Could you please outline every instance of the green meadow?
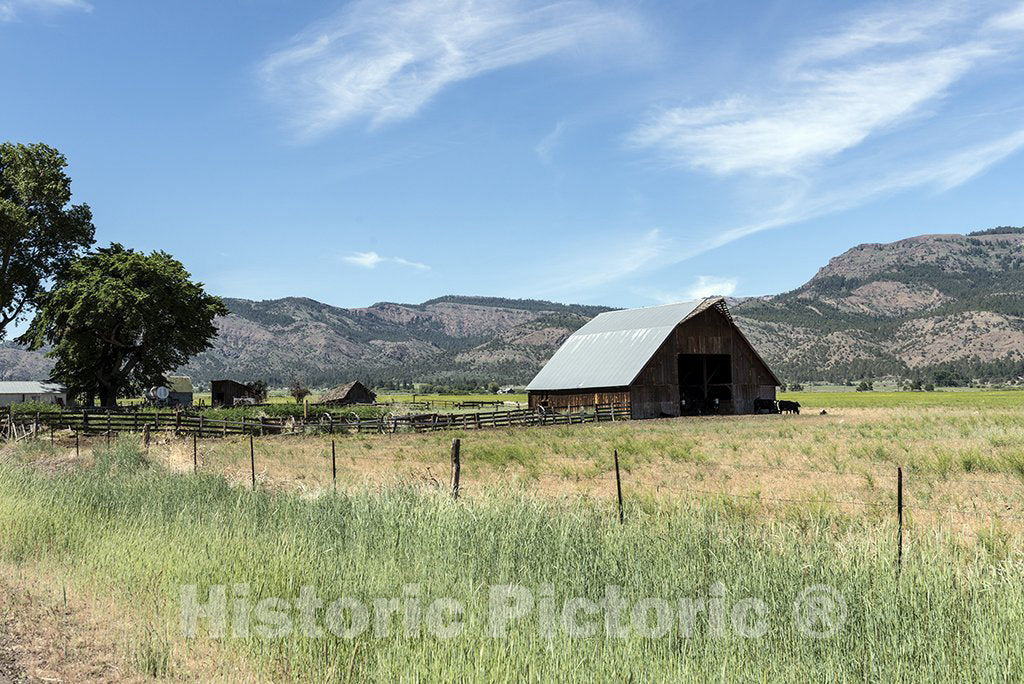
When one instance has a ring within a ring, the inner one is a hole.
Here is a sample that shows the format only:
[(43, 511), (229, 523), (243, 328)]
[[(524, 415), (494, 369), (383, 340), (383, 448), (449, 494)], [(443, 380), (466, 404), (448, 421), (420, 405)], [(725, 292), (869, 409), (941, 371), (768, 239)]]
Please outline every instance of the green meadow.
[[(308, 496), (243, 487), (217, 474), (176, 474), (146, 458), (135, 440), (126, 438), (107, 448), (98, 444), (88, 465), (41, 468), (54, 453), (45, 443), (8, 450), (0, 468), (0, 560), (10, 575), (46, 577), (86, 605), (101, 605), (118, 626), (110, 635), (127, 671), (159, 678), (287, 681), (412, 679), (489, 681), (574, 679), (623, 680), (893, 681), (910, 679), (1009, 680), (1024, 670), (1024, 570), (1016, 537), (995, 525), (969, 538), (938, 528), (912, 528), (899, 573), (895, 557), (896, 521), (890, 516), (865, 515), (832, 506), (790, 506), (767, 513), (757, 503), (714, 497), (653, 503), (630, 495), (621, 526), (610, 502), (585, 496), (537, 496), (492, 485), (454, 502), (443, 489), (399, 481)], [(210, 635), (210, 620), (199, 617), (195, 635), (182, 633), (183, 586), (204, 604), (218, 585), (228, 593), (224, 638)], [(317, 633), (303, 631), (297, 605), (303, 586), (325, 602), (313, 618)], [(374, 601), (400, 600), (401, 610), (378, 617)], [(422, 616), (416, 627), (405, 619), (408, 604)], [(608, 632), (609, 611), (617, 604), (616, 631)], [(526, 591), (535, 607), (520, 612)]]

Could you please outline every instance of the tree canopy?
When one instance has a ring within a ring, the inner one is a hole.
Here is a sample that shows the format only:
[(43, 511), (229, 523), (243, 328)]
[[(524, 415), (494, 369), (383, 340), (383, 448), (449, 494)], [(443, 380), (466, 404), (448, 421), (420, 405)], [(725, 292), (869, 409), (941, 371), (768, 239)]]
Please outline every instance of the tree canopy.
[(30, 145), (2, 143), (0, 147), (0, 339), (4, 338), (6, 328), (24, 315), (42, 293), (47, 283), (94, 242), (94, 230), (90, 209), (86, 204), (71, 205), (70, 179), (65, 173), (66, 159), (59, 151), (43, 144)]
[(21, 341), (36, 349), (47, 343), (54, 348), (47, 354), (57, 360), (50, 379), (64, 384), (72, 395), (85, 396), (87, 402), (98, 396), (103, 406), (114, 406), (118, 397), (136, 394), (146, 387), (166, 382), (165, 373), (187, 362), (189, 358), (209, 348), (217, 333), (214, 317), (228, 313), (220, 299), (205, 292), (201, 283), (193, 283), (183, 265), (165, 252), (140, 253), (117, 244), (90, 253), (69, 265), (58, 277), (51, 291), (37, 298), (35, 318)]

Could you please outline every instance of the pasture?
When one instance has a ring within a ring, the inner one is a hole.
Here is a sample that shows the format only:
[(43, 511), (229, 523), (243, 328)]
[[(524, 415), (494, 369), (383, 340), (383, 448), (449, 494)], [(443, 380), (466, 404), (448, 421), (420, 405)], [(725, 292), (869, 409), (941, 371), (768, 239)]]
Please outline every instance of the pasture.
[[(173, 678), (344, 679), (396, 678), (412, 670), (428, 678), (538, 680), (614, 671), (622, 678), (892, 680), (924, 672), (945, 679), (1005, 679), (1024, 668), (1019, 636), (1024, 624), (1024, 571), (1020, 534), (1024, 526), (1024, 393), (853, 393), (841, 395), (809, 392), (791, 396), (806, 407), (800, 416), (714, 417), (426, 434), (354, 435), (334, 439), (338, 481), (332, 480), (329, 436), (256, 438), (257, 488), (251, 491), (248, 439), (202, 440), (198, 474), (192, 474), (191, 440), (156, 439), (146, 455), (135, 437), (86, 442), (78, 459), (66, 439), (7, 447), (0, 468), (0, 578), (11, 596), (31, 596), (37, 628), (61, 636), (75, 653), (73, 624), (110, 643), (117, 671)], [(396, 623), (388, 633), (258, 635), (224, 639), (180, 634), (181, 586), (195, 584), (204, 601), (210, 585), (246, 585), (251, 606), (266, 598), (295, 600), (302, 585), (329, 599), (348, 597), (370, 606), (376, 598), (406, 597), (412, 584), (424, 609), (436, 598), (455, 598), (463, 608), (462, 633), (449, 639), (430, 633), (404, 634)], [(489, 635), (490, 586), (525, 586), (561, 607), (573, 599), (600, 602), (614, 585), (631, 607), (652, 596), (670, 602), (717, 595), (730, 606), (753, 596), (765, 604), (764, 633), (756, 636), (721, 628), (709, 611), (653, 637), (638, 624), (624, 637), (574, 635), (548, 629), (540, 610), (512, 621), (501, 638)], [(843, 597), (848, 613), (840, 630), (824, 638), (808, 637), (791, 616), (804, 588), (827, 584)], [(451, 438), (462, 438), (462, 496), (454, 502), (447, 492)], [(904, 467), (904, 556), (897, 573), (896, 465)], [(613, 452), (620, 454), (625, 524), (618, 524)]]

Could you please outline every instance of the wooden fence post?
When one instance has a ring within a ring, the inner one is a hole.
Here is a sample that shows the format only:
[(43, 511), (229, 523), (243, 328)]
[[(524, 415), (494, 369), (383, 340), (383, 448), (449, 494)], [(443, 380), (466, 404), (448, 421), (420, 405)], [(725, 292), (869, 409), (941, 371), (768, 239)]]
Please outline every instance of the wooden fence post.
[(903, 478), (902, 467), (898, 465), (897, 480), (897, 507), (898, 529), (898, 553), (897, 560), (898, 566), (897, 573), (899, 574), (902, 565), (903, 545)]
[(256, 476), (254, 456), (254, 444), (253, 435), (250, 434), (250, 453), (251, 467), (252, 489), (255, 490), (256, 486)]
[(197, 434), (193, 432), (193, 454), (194, 474), (198, 471), (197, 446), (198, 438)]
[(335, 492), (336, 490), (336, 453), (335, 442), (333, 439), (331, 443), (332, 473), (332, 481)]
[(75, 440), (76, 459), (80, 458), (80, 439), (77, 431), (75, 434)]
[(460, 452), (461, 443), (459, 438), (452, 439), (451, 454), (451, 494), (453, 499), (457, 499), (459, 495), (460, 485), (460, 473), (461, 469)]
[(150, 445), (150, 427), (147, 422), (143, 429), (143, 435), (144, 445), (147, 452), (148, 453)]
[(614, 452), (614, 460), (616, 480), (618, 504), (619, 520), (620, 524), (624, 524), (624, 513), (619, 463), (617, 451), (616, 449)]

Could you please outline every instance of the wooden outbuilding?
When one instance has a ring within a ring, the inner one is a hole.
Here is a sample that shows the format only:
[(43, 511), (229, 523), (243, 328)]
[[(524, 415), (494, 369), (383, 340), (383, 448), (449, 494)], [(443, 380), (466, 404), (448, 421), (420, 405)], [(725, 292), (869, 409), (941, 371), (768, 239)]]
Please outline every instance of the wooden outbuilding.
[(56, 404), (62, 406), (67, 405), (67, 390), (62, 386), (54, 383), (34, 381), (2, 381), (0, 385), (0, 407), (7, 407), (15, 404), (30, 403)]
[(317, 403), (324, 405), (371, 404), (376, 401), (376, 394), (358, 381), (354, 381), (330, 390), (322, 395)]
[(612, 403), (628, 403), (634, 419), (715, 413), (728, 414), (754, 413), (756, 399), (775, 400), (779, 380), (737, 327), (723, 298), (601, 313), (569, 337), (527, 387), (529, 407), (568, 410)]
[(168, 405), (186, 407), (192, 406), (194, 395), (194, 387), (191, 378), (187, 376), (173, 376), (169, 375), (167, 378), (167, 386), (170, 392), (167, 402)]
[(252, 389), (249, 385), (229, 379), (211, 381), (211, 403), (215, 406), (224, 406), (229, 407), (234, 405), (237, 399), (247, 398), (248, 399), (255, 399)]

